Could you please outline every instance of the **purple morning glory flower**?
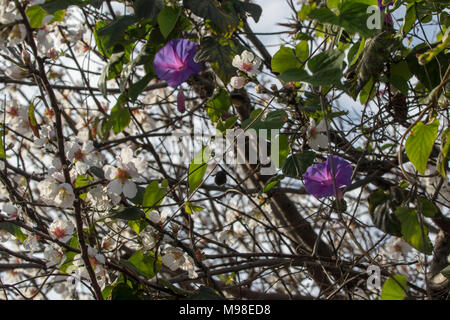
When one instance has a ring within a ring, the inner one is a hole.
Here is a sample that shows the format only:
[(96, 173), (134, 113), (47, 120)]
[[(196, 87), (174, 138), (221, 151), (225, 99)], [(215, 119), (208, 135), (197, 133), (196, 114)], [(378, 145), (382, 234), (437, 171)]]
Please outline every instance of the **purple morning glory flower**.
[[(385, 9), (387, 7), (383, 5), (383, 0), (378, 0), (378, 5), (381, 11), (384, 11)], [(392, 1), (388, 3), (387, 6), (393, 5), (395, 3)]]
[(165, 80), (171, 87), (175, 88), (188, 79), (191, 74), (198, 73), (201, 71), (201, 64), (194, 61), (194, 57), (197, 51), (198, 44), (185, 39), (172, 39), (156, 53), (155, 58), (153, 63), (156, 74), (160, 80)]
[[(305, 187), (306, 191), (318, 198), (328, 197), (335, 195), (335, 192), (333, 184), (331, 162), (330, 156), (328, 156), (327, 160), (324, 162), (310, 166), (303, 175)], [(340, 189), (341, 186), (350, 186), (351, 178), (353, 172), (353, 168), (349, 162), (338, 156), (333, 156), (333, 160), (336, 176), (335, 178), (338, 191), (338, 199), (342, 196)]]

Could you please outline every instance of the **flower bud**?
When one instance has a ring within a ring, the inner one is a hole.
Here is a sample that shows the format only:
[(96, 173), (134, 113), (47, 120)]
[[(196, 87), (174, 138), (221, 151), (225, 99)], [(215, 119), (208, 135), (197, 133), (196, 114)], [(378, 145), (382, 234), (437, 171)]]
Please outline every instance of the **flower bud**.
[(184, 113), (186, 110), (185, 101), (185, 97), (182, 90), (180, 89), (177, 96), (177, 108), (180, 113)]
[(243, 88), (246, 82), (246, 79), (242, 77), (236, 76), (235, 76), (230, 79), (230, 85), (235, 89), (239, 89)]
[(28, 75), (28, 71), (19, 67), (15, 65), (14, 65), (7, 68), (6, 67), (5, 73), (8, 77), (14, 80), (21, 80), (27, 77)]
[(54, 61), (58, 60), (59, 54), (55, 48), (51, 48), (47, 53), (48, 56)]
[(31, 65), (31, 57), (30, 53), (26, 50), (22, 50), (21, 55), (23, 63), (27, 66)]

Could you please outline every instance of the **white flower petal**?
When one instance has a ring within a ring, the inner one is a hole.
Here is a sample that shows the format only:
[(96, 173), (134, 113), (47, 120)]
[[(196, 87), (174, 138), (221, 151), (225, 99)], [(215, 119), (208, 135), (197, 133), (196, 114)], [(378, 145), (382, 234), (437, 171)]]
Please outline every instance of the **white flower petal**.
[(117, 180), (112, 180), (108, 185), (108, 189), (109, 193), (115, 194), (116, 195), (120, 195), (122, 192), (123, 186), (121, 182)]
[(123, 186), (123, 192), (126, 198), (133, 198), (136, 196), (137, 192), (137, 188), (134, 182), (130, 181), (127, 181)]

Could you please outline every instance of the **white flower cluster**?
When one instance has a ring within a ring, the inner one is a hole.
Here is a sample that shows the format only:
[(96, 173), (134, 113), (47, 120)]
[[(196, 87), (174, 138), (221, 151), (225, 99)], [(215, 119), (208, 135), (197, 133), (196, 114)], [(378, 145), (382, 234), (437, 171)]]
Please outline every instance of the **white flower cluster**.
[[(241, 55), (236, 55), (232, 61), (232, 65), (249, 76), (256, 76), (259, 72), (259, 68), (262, 62), (262, 60), (251, 52), (246, 50), (244, 50)], [(230, 79), (230, 85), (235, 89), (239, 89), (245, 86), (247, 79), (243, 77), (239, 76), (235, 76)]]
[(198, 275), (195, 270), (195, 266), (193, 258), (186, 253), (177, 248), (169, 248), (165, 250), (165, 253), (161, 257), (162, 263), (171, 270), (175, 271), (180, 268), (188, 273), (189, 278), (193, 279), (197, 277)]

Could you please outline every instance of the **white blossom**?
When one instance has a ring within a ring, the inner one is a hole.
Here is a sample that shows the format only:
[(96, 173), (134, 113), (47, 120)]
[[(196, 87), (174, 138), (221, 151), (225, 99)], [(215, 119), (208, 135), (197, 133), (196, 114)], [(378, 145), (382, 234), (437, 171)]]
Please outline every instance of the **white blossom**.
[(75, 195), (73, 191), (73, 189), (71, 185), (67, 183), (61, 183), (63, 184), (59, 184), (57, 191), (56, 197), (54, 198), (54, 202), (56, 206), (63, 208), (68, 208), (73, 206), (73, 203), (75, 199)]
[(110, 199), (108, 195), (108, 188), (100, 185), (96, 185), (90, 189), (87, 193), (86, 200), (92, 205), (94, 209), (102, 212), (106, 211), (110, 209), (120, 201), (120, 197), (116, 195), (112, 194)]
[(248, 75), (253, 76), (259, 73), (259, 68), (262, 62), (260, 58), (256, 57), (253, 53), (246, 50), (245, 49), (240, 56), (238, 55), (235, 56), (232, 62), (232, 65), (242, 71), (247, 73)]
[(41, 128), (40, 134), (40, 138), (37, 139), (33, 142), (35, 146), (39, 148), (44, 147), (46, 151), (54, 152), (56, 148), (53, 144), (53, 143), (56, 139), (56, 133), (53, 126), (49, 125), (43, 125)]
[(39, 236), (31, 234), (29, 234), (23, 243), (24, 248), (30, 251), (30, 253), (33, 253), (38, 250), (39, 246)]
[(75, 199), (75, 195), (72, 186), (68, 183), (60, 183), (63, 179), (60, 172), (54, 172), (51, 177), (48, 177), (38, 183), (38, 187), (42, 199), (46, 204), (53, 205), (63, 208), (67, 208), (72, 207)]
[(108, 185), (108, 190), (110, 194), (119, 195), (123, 193), (127, 198), (134, 198), (137, 193), (137, 186), (131, 179), (139, 179), (139, 173), (143, 171), (144, 167), (144, 163), (142, 159), (134, 158), (132, 149), (130, 147), (126, 147), (121, 150), (120, 157), (116, 157), (117, 163), (117, 167), (109, 165), (104, 166), (105, 177), (110, 181)]
[(7, 216), (7, 219), (14, 220), (18, 218), (20, 218), (21, 213), (21, 209), (17, 209), (15, 206), (8, 202), (3, 205), (3, 212), (5, 212)]
[(11, 236), (10, 233), (8, 233), (4, 228), (3, 230), (0, 226), (0, 243), (4, 243), (10, 240)]
[(75, 228), (71, 221), (67, 219), (57, 218), (59, 219), (55, 219), (49, 227), (49, 231), (52, 238), (57, 239), (63, 242), (65, 242), (69, 241), (72, 237), (73, 233), (75, 232)]
[(328, 146), (328, 139), (326, 134), (326, 124), (325, 120), (321, 120), (317, 125), (315, 121), (315, 120), (311, 118), (310, 121), (310, 126), (308, 127), (307, 134), (308, 142), (309, 146), (315, 150), (319, 151), (321, 149), (327, 148)]
[(75, 169), (78, 174), (85, 174), (90, 167), (98, 165), (98, 159), (95, 154), (94, 149), (95, 149), (92, 141), (86, 141), (81, 144), (77, 141), (70, 141), (65, 144), (66, 155), (68, 160), (75, 163)]
[(47, 262), (46, 261), (46, 265), (48, 268), (54, 266), (60, 267), (65, 261), (66, 257), (62, 251), (59, 247), (52, 245), (48, 245), (44, 250), (44, 258)]
[(186, 252), (183, 257), (184, 259), (184, 260), (181, 266), (180, 266), (182, 270), (187, 271), (188, 273), (189, 278), (193, 279), (198, 277), (198, 275), (195, 270), (195, 266), (193, 258), (188, 255)]
[[(89, 262), (92, 268), (97, 276), (104, 274), (104, 265), (106, 261), (105, 256), (99, 252), (94, 248), (88, 245), (87, 247), (88, 251)], [(75, 271), (78, 276), (82, 278), (89, 279), (89, 274), (86, 268), (85, 269), (85, 264), (83, 259), (81, 253), (75, 256), (73, 260), (73, 265), (66, 271), (71, 272)]]

